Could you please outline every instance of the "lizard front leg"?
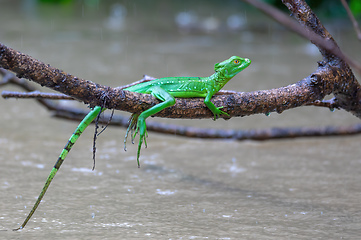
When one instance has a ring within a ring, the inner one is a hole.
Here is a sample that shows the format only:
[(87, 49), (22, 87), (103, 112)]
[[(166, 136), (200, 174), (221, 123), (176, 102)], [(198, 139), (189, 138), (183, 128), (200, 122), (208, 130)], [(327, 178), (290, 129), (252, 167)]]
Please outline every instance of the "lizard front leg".
[(222, 110), (223, 106), (219, 107), (215, 107), (215, 106), (210, 100), (211, 98), (214, 94), (212, 92), (208, 92), (207, 96), (205, 98), (204, 102), (207, 107), (211, 110), (214, 115), (214, 119), (212, 120), (216, 120), (219, 116), (219, 115), (223, 114), (229, 116), (229, 114), (225, 112), (220, 110), (221, 108)]

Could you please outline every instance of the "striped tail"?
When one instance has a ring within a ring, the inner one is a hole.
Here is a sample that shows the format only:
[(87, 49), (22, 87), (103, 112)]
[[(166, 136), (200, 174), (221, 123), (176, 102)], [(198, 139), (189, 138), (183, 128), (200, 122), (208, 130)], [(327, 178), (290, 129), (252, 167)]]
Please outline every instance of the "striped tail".
[(66, 157), (72, 147), (83, 132), (100, 113), (100, 112), (105, 110), (105, 109), (98, 106), (96, 106), (92, 111), (87, 114), (78, 126), (71, 137), (70, 138), (62, 151), (58, 159), (50, 173), (40, 194), (32, 209), (20, 227), (13, 230), (16, 231), (24, 228), (27, 223), (35, 212), (37, 208), (45, 194), (49, 186)]

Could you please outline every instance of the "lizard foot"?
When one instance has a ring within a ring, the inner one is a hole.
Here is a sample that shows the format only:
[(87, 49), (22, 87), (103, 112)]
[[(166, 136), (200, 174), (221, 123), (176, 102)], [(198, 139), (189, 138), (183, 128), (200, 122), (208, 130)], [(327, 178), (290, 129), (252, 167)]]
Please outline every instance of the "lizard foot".
[(220, 110), (221, 108), (222, 110), (223, 106), (221, 107), (217, 107), (215, 112), (213, 112), (214, 116), (214, 120), (213, 118), (214, 121), (220, 117), (220, 115), (223, 115), (221, 114), (229, 116), (229, 114), (225, 112)]
[(130, 131), (131, 139), (132, 144), (134, 144), (134, 140), (138, 132), (139, 132), (140, 137), (138, 145), (137, 158), (138, 167), (140, 167), (139, 159), (140, 157), (140, 153), (141, 147), (144, 141), (145, 147), (147, 147), (147, 144), (146, 139), (148, 135), (146, 128), (146, 124), (145, 119), (141, 117), (139, 118), (140, 114), (133, 114), (130, 119), (129, 121), (129, 125), (127, 129), (124, 141), (124, 149), (126, 152), (126, 146), (127, 138), (129, 134), (129, 130)]
[[(137, 122), (138, 120), (139, 114), (134, 114), (136, 113), (132, 114), (129, 120), (129, 124), (127, 129), (126, 132), (124, 142), (124, 151), (127, 151), (126, 147), (127, 139), (129, 134), (129, 130), (131, 132), (131, 136), (133, 136), (135, 130), (137, 126)], [(134, 138), (132, 137), (131, 142), (132, 140), (132, 144), (134, 144)]]

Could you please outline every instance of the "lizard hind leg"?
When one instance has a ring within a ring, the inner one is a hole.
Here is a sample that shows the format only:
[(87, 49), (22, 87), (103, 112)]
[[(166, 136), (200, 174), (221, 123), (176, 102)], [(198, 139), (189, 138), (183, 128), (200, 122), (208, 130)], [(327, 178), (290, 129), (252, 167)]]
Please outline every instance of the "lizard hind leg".
[(146, 123), (144, 118), (141, 114), (137, 121), (136, 128), (135, 132), (132, 139), (134, 140), (134, 137), (135, 139), (137, 133), (139, 132), (140, 137), (139, 140), (137, 154), (137, 160), (138, 168), (140, 168), (140, 162), (139, 162), (141, 147), (144, 141), (145, 146), (147, 149), (147, 144), (146, 139), (148, 136), (148, 134), (146, 128)]
[(131, 140), (135, 140), (134, 139), (138, 132), (139, 132), (140, 139), (138, 145), (137, 158), (138, 168), (140, 167), (139, 160), (141, 147), (144, 141), (145, 147), (147, 147), (146, 138), (148, 136), (146, 124), (146, 119), (151, 116), (157, 113), (166, 108), (174, 105), (175, 104), (175, 100), (173, 96), (171, 95), (165, 90), (158, 86), (154, 86), (148, 90), (150, 91), (150, 92), (153, 96), (162, 101), (162, 102), (144, 111), (140, 114), (135, 117), (131, 120), (133, 124), (130, 129), (135, 129), (135, 133), (131, 135), (133, 136)]

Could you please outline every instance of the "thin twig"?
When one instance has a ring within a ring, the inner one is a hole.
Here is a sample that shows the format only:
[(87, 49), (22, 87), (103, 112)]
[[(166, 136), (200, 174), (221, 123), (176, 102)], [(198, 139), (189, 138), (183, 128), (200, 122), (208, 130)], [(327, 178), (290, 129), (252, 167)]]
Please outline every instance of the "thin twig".
[[(33, 92), (38, 90), (32, 85), (27, 80), (18, 78), (15, 74), (2, 68), (0, 68), (0, 75), (2, 75), (3, 76), (1, 81), (0, 82), (0, 86), (8, 84), (12, 84), (20, 87), (26, 91), (29, 92)], [(57, 104), (50, 100), (46, 99), (37, 98), (37, 100), (41, 105), (46, 107), (49, 110), (56, 110), (57, 108)]]
[(29, 92), (21, 92), (7, 91), (3, 91), (1, 94), (2, 97), (6, 99), (9, 98), (30, 98), (43, 99), (62, 100), (60, 99), (67, 100), (76, 100), (75, 98), (68, 96), (64, 94), (56, 93), (49, 93), (37, 91)]
[(100, 116), (102, 113), (103, 108), (102, 106), (96, 118), (95, 123), (95, 127), (93, 139), (93, 166), (92, 170), (93, 172), (95, 168), (96, 158), (96, 142), (98, 134), (99, 122)]
[(360, 29), (357, 21), (353, 15), (352, 12), (347, 3), (346, 0), (341, 0), (341, 2), (343, 5), (352, 23), (358, 39), (361, 41), (361, 31)]
[(116, 110), (112, 109), (109, 119), (105, 126), (103, 128), (97, 135), (98, 136), (103, 133), (110, 124), (112, 120), (114, 115), (114, 111)]
[(335, 98), (333, 98), (329, 100), (316, 100), (315, 102), (306, 104), (306, 106), (310, 106), (323, 107), (329, 108), (332, 112), (333, 111), (336, 109), (340, 109), (340, 108)]
[(292, 19), (287, 15), (281, 11), (267, 3), (261, 1), (255, 0), (241, 0), (246, 2), (255, 7), (269, 16), (290, 30), (309, 40), (313, 43), (325, 50), (329, 53), (331, 53), (337, 56), (345, 61), (352, 66), (355, 70), (361, 74), (361, 65), (357, 62), (342, 52), (332, 38), (325, 38), (317, 34), (310, 29), (306, 28), (298, 23)]

